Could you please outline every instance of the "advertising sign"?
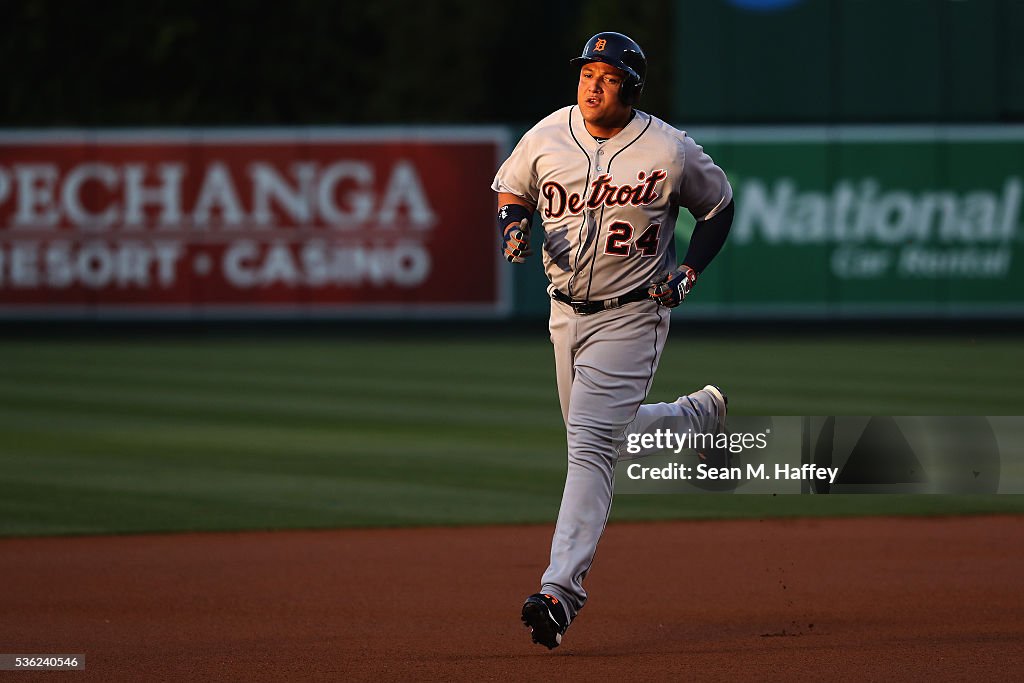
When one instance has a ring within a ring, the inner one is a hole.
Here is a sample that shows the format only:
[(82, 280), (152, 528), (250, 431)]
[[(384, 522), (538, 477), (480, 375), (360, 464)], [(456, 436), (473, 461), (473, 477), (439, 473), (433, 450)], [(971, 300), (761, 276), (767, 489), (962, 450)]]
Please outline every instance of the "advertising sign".
[(492, 316), (504, 314), (508, 306), (493, 229), (493, 193), (478, 190), (479, 178), (492, 176), (507, 142), (501, 129), (295, 129), (0, 132), (0, 316), (220, 315), (310, 317), (347, 315)]
[[(723, 129), (692, 134), (727, 172), (735, 191), (736, 215), (725, 249), (700, 280), (684, 313), (746, 317), (785, 315), (831, 316), (1024, 316), (1024, 127), (852, 127), (848, 128)], [(686, 214), (679, 220), (679, 239), (685, 243), (693, 220)]]

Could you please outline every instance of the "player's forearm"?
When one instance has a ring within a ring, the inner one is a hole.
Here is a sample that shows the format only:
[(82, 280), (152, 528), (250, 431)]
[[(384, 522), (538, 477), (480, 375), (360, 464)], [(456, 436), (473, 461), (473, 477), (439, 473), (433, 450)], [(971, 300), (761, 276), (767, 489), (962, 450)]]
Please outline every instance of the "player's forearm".
[(734, 213), (734, 204), (731, 200), (728, 205), (709, 219), (697, 222), (695, 226), (683, 264), (691, 268), (698, 273), (702, 272), (721, 250), (725, 242), (732, 224)]
[(534, 209), (526, 200), (510, 193), (499, 192), (497, 226), (503, 242), (503, 254), (510, 263), (522, 263), (532, 252), (529, 245), (530, 231)]
[(532, 222), (535, 208), (526, 200), (512, 193), (499, 192), (498, 199), (497, 228), (500, 233), (507, 242), (509, 235), (509, 229), (518, 228), (521, 223), (528, 227)]
[(504, 206), (512, 204), (524, 207), (531, 215), (535, 212), (535, 207), (523, 198), (511, 193), (499, 192), (497, 205), (499, 209)]

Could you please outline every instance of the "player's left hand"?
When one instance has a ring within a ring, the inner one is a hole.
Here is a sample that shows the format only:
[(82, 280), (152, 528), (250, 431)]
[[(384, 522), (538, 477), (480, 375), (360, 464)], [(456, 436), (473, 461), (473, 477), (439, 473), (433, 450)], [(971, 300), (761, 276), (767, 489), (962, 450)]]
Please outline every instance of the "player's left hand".
[(680, 266), (676, 271), (669, 273), (665, 280), (650, 287), (648, 291), (650, 297), (663, 306), (673, 308), (681, 304), (689, 293), (696, 282), (697, 272), (685, 264)]
[(503, 253), (507, 261), (511, 263), (523, 263), (527, 257), (533, 253), (529, 246), (530, 234), (530, 219), (524, 219), (517, 223), (513, 223), (508, 226), (505, 231), (503, 237), (504, 244)]

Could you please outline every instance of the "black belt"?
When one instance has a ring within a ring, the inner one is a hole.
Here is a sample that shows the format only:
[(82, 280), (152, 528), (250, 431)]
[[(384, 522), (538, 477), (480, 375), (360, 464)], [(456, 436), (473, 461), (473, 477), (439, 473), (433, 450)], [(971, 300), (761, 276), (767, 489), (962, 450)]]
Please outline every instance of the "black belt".
[(551, 288), (551, 296), (554, 300), (570, 305), (577, 314), (586, 315), (593, 314), (604, 310), (613, 309), (629, 303), (645, 300), (649, 298), (648, 287), (643, 287), (627, 293), (619, 297), (603, 300), (579, 300), (571, 298), (557, 289)]

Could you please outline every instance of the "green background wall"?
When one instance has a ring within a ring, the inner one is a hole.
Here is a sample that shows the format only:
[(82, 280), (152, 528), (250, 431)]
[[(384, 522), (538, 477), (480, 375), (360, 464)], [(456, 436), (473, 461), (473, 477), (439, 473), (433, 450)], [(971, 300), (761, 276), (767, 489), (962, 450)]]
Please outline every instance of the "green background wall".
[[(1019, 37), (1024, 34), (1024, 4), (1018, 0), (801, 0), (786, 2), (741, 2), (737, 0), (678, 0), (674, 17), (673, 63), (675, 70), (672, 110), (677, 119), (686, 121), (743, 122), (867, 122), (930, 121), (947, 122), (1020, 120), (1024, 112), (1024, 51)], [(782, 5), (777, 9), (752, 10), (739, 5)]]

